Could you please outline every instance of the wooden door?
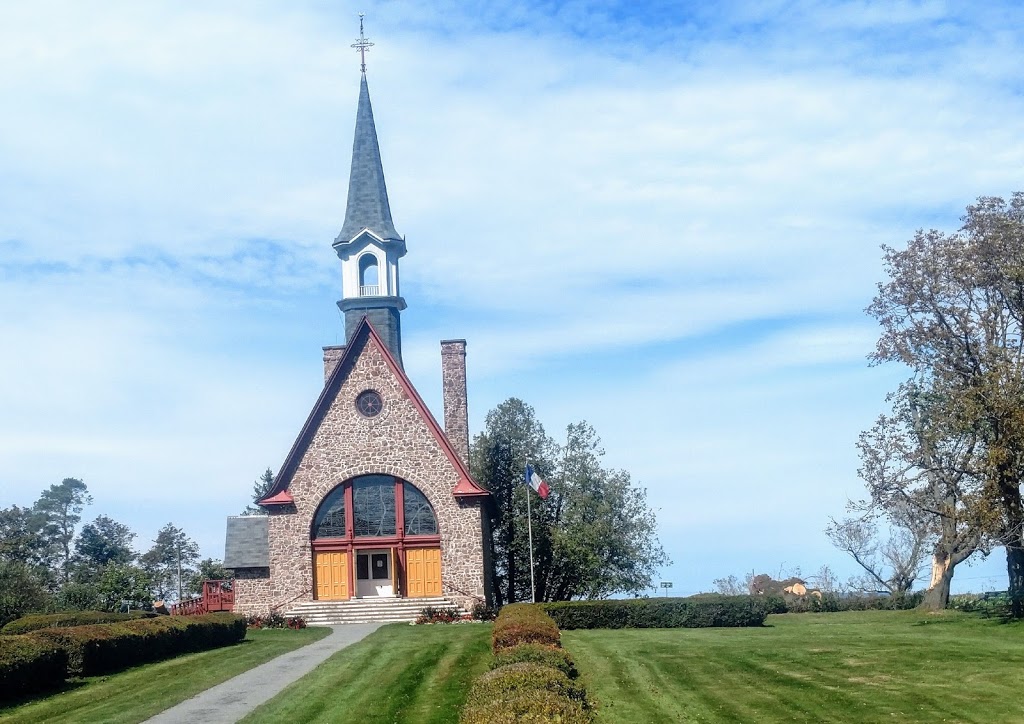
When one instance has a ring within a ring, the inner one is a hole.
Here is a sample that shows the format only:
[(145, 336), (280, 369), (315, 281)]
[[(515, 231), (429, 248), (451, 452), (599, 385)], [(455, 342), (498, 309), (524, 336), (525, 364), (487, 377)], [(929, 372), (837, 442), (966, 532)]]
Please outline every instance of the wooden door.
[(347, 600), (350, 596), (348, 589), (348, 553), (335, 551), (315, 552), (315, 567), (316, 591), (318, 600)]
[(424, 548), (422, 549), (407, 549), (406, 554), (406, 569), (408, 597), (432, 597), (441, 595), (441, 560), (439, 548)]

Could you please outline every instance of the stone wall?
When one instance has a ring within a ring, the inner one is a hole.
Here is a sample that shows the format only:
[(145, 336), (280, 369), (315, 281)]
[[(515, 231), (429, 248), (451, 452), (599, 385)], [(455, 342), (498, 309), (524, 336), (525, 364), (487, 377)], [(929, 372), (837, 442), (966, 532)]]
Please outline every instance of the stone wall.
[(442, 367), (442, 383), (445, 433), (464, 465), (469, 466), (469, 441), (466, 366), (466, 340), (442, 340), (441, 345)]
[[(310, 533), (315, 512), (323, 498), (340, 484), (356, 476), (367, 474), (393, 475), (408, 481), (424, 493), (434, 509), (441, 535), (443, 585), (445, 594), (469, 608), (485, 595), (482, 522), (479, 499), (456, 499), (452, 493), (460, 476), (396, 377), (372, 337), (366, 337), (351, 370), (342, 382), (297, 465), (288, 488), (295, 504), (272, 510), (269, 523), (270, 569), (269, 600), (274, 603), (294, 597), (295, 603), (313, 599), (313, 566)], [(374, 417), (365, 417), (356, 410), (355, 398), (368, 388), (377, 391), (385, 401), (382, 411)]]
[(267, 613), (271, 603), (270, 596), (272, 589), (269, 568), (258, 568), (235, 569), (233, 588), (235, 599), (233, 611), (243, 615)]

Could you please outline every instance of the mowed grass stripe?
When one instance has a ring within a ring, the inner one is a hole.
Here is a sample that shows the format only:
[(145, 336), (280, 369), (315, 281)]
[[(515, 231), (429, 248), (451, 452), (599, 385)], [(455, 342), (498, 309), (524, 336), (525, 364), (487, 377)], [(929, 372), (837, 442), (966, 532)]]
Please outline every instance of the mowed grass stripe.
[(457, 721), (471, 679), (486, 670), (490, 656), (490, 624), (416, 626), (394, 624), (381, 628), (361, 641), (339, 652), (243, 720), (249, 724), (286, 721), (290, 723), (356, 721), (365, 724), (404, 722), (428, 722), (440, 724)]
[(772, 721), (843, 722), (894, 720), (909, 722), (963, 722), (1024, 721), (1024, 705), (1018, 696), (1020, 672), (1024, 667), (1024, 624), (1004, 624), (952, 612), (937, 616), (911, 612), (860, 612), (836, 614), (772, 616), (767, 627), (759, 629), (564, 631), (564, 646), (576, 657), (590, 691), (600, 703), (599, 717), (602, 722), (707, 721), (719, 722)]

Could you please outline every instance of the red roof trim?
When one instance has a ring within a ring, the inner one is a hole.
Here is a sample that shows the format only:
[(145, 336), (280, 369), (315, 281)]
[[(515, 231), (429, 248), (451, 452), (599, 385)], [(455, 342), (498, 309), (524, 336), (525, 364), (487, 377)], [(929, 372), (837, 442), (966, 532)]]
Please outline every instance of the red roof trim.
[(323, 389), (279, 471), (267, 496), (259, 504), (276, 504), (277, 495), (286, 491), (300, 459), (348, 371), (357, 354), (356, 350), (366, 348), (361, 342), (364, 336), (373, 341), (382, 354), (387, 364), (425, 422), (442, 451), (459, 474), (459, 480), (452, 492), (455, 497), (485, 497), (491, 494), (473, 480), (465, 465), (455, 452), (449, 440), (403, 371), (366, 317), (362, 318)]
[(291, 504), (295, 502), (291, 494), (287, 490), (283, 490), (270, 497), (266, 497), (257, 502), (260, 505), (276, 505)]

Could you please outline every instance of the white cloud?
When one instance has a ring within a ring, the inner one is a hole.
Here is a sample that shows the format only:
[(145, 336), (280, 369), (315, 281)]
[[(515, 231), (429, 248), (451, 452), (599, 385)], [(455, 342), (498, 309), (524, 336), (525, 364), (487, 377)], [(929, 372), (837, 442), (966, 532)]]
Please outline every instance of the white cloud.
[[(831, 555), (820, 537), (801, 543), (794, 530), (819, 530), (857, 488), (852, 439), (874, 415), (899, 372), (864, 369), (875, 331), (862, 312), (881, 276), (878, 244), (902, 242), (919, 226), (955, 227), (963, 206), (977, 196), (1015, 191), (1024, 159), (1019, 8), (1009, 4), (963, 11), (937, 2), (734, 3), (717, 10), (593, 2), (565, 6), (391, 2), (370, 13), (370, 85), (395, 219), (411, 250), (403, 263), (407, 367), (437, 410), (437, 338), (468, 337), (473, 421), (511, 394), (533, 402), (552, 429), (585, 417), (604, 435), (613, 463), (634, 471), (660, 507), (680, 571), (705, 580), (728, 572), (691, 565), (686, 553), (712, 521), (725, 538), (762, 546), (764, 529), (745, 539), (757, 516), (790, 512), (801, 524), (774, 539), (782, 552), (805, 546), (808, 562)], [(188, 524), (215, 556), (224, 516), (244, 506), (253, 477), (281, 460), (317, 393), (320, 344), (338, 343), (337, 268), (329, 246), (342, 221), (357, 83), (356, 58), (349, 47), (356, 9), (304, 5), (51, 2), (9, 4), (0, 11), (0, 104), (0, 181), (0, 336), (8, 353), (0, 357), (0, 501), (30, 502), (49, 483), (79, 473), (96, 493), (96, 507), (154, 533), (168, 515)], [(637, 400), (658, 403), (637, 419)]]

